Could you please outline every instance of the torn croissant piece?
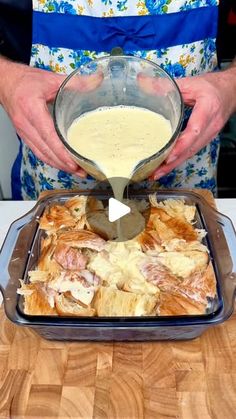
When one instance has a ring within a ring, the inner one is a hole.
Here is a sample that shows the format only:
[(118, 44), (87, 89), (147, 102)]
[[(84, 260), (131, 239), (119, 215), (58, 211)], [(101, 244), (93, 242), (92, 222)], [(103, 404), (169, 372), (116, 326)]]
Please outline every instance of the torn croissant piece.
[(75, 196), (67, 201), (65, 204), (65, 207), (68, 208), (73, 216), (78, 219), (87, 214), (88, 212), (93, 211), (102, 210), (104, 207), (102, 201), (97, 199), (97, 198), (89, 196)]
[(57, 240), (56, 241), (56, 236), (52, 234), (42, 239), (41, 244), (41, 253), (38, 262), (38, 266), (37, 266), (40, 271), (50, 271), (51, 273), (60, 271), (61, 267), (53, 257), (56, 246)]
[(58, 235), (58, 242), (62, 242), (72, 247), (79, 248), (86, 248), (98, 251), (100, 251), (103, 249), (106, 242), (98, 235), (93, 232), (86, 230), (74, 230), (72, 231), (64, 232)]
[(151, 223), (149, 223), (148, 228), (157, 231), (159, 238), (161, 243), (164, 242), (171, 240), (176, 237), (174, 231), (170, 228), (163, 222), (160, 220), (158, 216), (153, 216), (151, 220)]
[(68, 293), (66, 297), (64, 294), (60, 294), (56, 296), (55, 301), (57, 311), (59, 315), (64, 316), (88, 316), (90, 317), (95, 315), (95, 309), (93, 309), (90, 305), (86, 307), (82, 305), (78, 304), (78, 302), (73, 298), (69, 298)]
[(145, 230), (137, 236), (137, 240), (139, 244), (140, 244), (143, 251), (145, 252), (149, 250), (154, 250), (158, 253), (163, 251), (158, 233), (154, 230), (148, 230), (150, 231)]
[(167, 220), (165, 224), (166, 226), (174, 232), (174, 236), (177, 238), (181, 238), (189, 242), (193, 241), (198, 239), (198, 234), (192, 225), (185, 221), (177, 218), (172, 218), (168, 220)]
[(182, 285), (178, 287), (172, 287), (170, 291), (172, 293), (176, 293), (184, 297), (189, 299), (190, 301), (200, 303), (198, 304), (202, 304), (206, 307), (208, 303), (208, 300), (206, 295), (203, 290), (200, 289), (193, 286), (182, 286)]
[(85, 269), (88, 259), (88, 257), (84, 254), (83, 254), (81, 249), (75, 248), (61, 241), (57, 241), (53, 235), (51, 235), (42, 240), (42, 248), (41, 255), (39, 259), (38, 266), (39, 270), (44, 271), (57, 272), (63, 269), (70, 270), (78, 270)]
[(160, 300), (157, 311), (159, 315), (163, 316), (196, 315), (204, 314), (206, 310), (206, 302), (205, 304), (191, 300), (191, 299), (176, 292), (163, 292), (160, 296)]
[(25, 314), (32, 315), (56, 315), (58, 314), (54, 306), (54, 295), (50, 294), (43, 284), (39, 283), (25, 284), (21, 281), (21, 288), (17, 290), (17, 293), (24, 296), (24, 310)]
[(153, 194), (149, 196), (149, 200), (152, 206), (156, 208), (163, 209), (170, 217), (175, 218), (180, 218), (189, 223), (192, 223), (194, 219), (196, 211), (196, 207), (193, 205), (186, 205), (184, 201), (179, 199), (180, 200), (174, 199), (169, 199), (162, 201), (158, 202), (157, 199), (157, 194)]
[(57, 232), (59, 229), (72, 228), (76, 225), (76, 220), (70, 212), (66, 207), (61, 205), (56, 204), (46, 208), (43, 214), (40, 219), (39, 224), (40, 228), (44, 230), (47, 230), (48, 233)]
[(188, 277), (196, 272), (203, 272), (206, 268), (208, 264), (208, 260), (209, 256), (206, 252), (194, 251), (186, 251), (184, 252), (165, 252), (161, 253), (157, 256), (157, 260), (163, 265), (168, 268), (170, 272), (178, 277), (183, 278)]
[(63, 269), (68, 270), (79, 271), (85, 269), (88, 259), (82, 252), (81, 249), (73, 248), (62, 242), (60, 242), (56, 245), (53, 256), (54, 259)]
[(148, 230), (152, 230), (154, 227), (153, 219), (154, 220), (157, 218), (161, 220), (162, 222), (166, 221), (170, 219), (170, 216), (162, 210), (154, 207), (150, 207), (152, 208), (148, 210), (146, 210), (144, 214), (147, 216), (148, 214), (148, 217), (146, 225), (146, 229)]
[(54, 276), (52, 272), (48, 271), (43, 271), (36, 269), (37, 270), (29, 271), (28, 273), (30, 281), (30, 283), (34, 283), (39, 282), (41, 283), (46, 282), (44, 283), (48, 282), (53, 279)]
[(107, 287), (100, 287), (96, 293), (94, 300), (93, 305), (96, 310), (98, 316), (140, 316), (155, 315), (155, 308), (159, 299), (155, 296), (153, 296), (142, 294), (137, 294), (128, 292), (120, 291), (120, 290)]
[(145, 278), (150, 282), (158, 287), (161, 291), (166, 293), (177, 294), (196, 302), (206, 306), (209, 298), (212, 299), (216, 297), (216, 285), (213, 267), (210, 262), (204, 270), (196, 270), (194, 273), (183, 279), (175, 275), (166, 267), (161, 264), (156, 260), (148, 263), (145, 262), (140, 265), (140, 269)]
[(192, 241), (198, 240), (198, 234), (192, 225), (180, 219), (169, 218), (168, 220), (164, 221), (160, 220), (159, 214), (152, 215), (152, 223), (153, 229), (155, 229), (158, 233), (162, 242), (165, 242), (176, 238), (183, 239), (189, 242)]
[(147, 281), (159, 287), (160, 289), (165, 291), (170, 290), (174, 287), (178, 287), (181, 282), (169, 269), (162, 264), (158, 260), (153, 258), (154, 259), (148, 262), (141, 262), (140, 266), (140, 270)]
[(123, 291), (144, 295), (149, 295), (153, 296), (158, 297), (160, 290), (154, 283), (146, 281), (147, 280), (140, 281), (140, 279), (130, 278), (125, 281), (122, 285), (120, 289)]
[(94, 296), (95, 291), (99, 284), (100, 280), (97, 276), (86, 270), (79, 272), (71, 272), (65, 271), (61, 272), (57, 275), (54, 275), (54, 277), (48, 284), (48, 289), (52, 290), (58, 293), (65, 293), (70, 292), (73, 297), (74, 298), (83, 304), (87, 305), (90, 304)]
[(198, 241), (194, 241), (188, 242), (187, 241), (183, 239), (179, 239), (175, 238), (177, 239), (173, 239), (167, 242), (163, 242), (162, 245), (164, 249), (168, 252), (171, 251), (183, 251), (196, 250), (202, 252), (209, 253), (208, 248), (197, 240)]
[(158, 203), (156, 199), (156, 195), (151, 195), (149, 198), (152, 205), (154, 205), (151, 209), (150, 219), (147, 227), (153, 229), (153, 226), (157, 230), (160, 236), (162, 241), (167, 241), (176, 238), (181, 238), (187, 241), (199, 240), (198, 230), (197, 232), (192, 225), (191, 222), (194, 218), (195, 212), (195, 206), (185, 205), (183, 201), (179, 200), (175, 200), (171, 199)]
[(202, 276), (202, 289), (205, 290), (207, 297), (212, 298), (212, 299), (216, 297), (217, 293), (217, 288), (215, 275), (212, 263), (210, 261), (208, 265), (208, 266), (203, 275)]
[(65, 206), (73, 216), (74, 217), (77, 219), (81, 218), (84, 214), (85, 216), (86, 208), (87, 196), (76, 196), (72, 198), (65, 202)]
[(212, 299), (215, 298), (217, 292), (216, 287), (215, 275), (214, 272), (213, 267), (211, 262), (210, 262), (204, 272), (200, 271), (184, 279), (182, 283), (182, 288), (183, 290), (188, 289), (198, 290), (205, 300), (207, 297)]
[(89, 229), (89, 224), (87, 220), (87, 216), (85, 214), (79, 218), (78, 219), (76, 223), (76, 225), (75, 229), (78, 230), (84, 230)]

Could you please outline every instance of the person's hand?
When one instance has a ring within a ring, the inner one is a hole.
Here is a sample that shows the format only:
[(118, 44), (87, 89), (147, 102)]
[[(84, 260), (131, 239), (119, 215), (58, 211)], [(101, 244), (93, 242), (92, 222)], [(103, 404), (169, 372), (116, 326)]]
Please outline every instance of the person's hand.
[[(11, 62), (4, 59), (0, 59), (0, 101), (10, 117), (15, 127), (17, 132), (22, 139), (30, 148), (38, 158), (51, 166), (82, 177), (86, 175), (83, 169), (81, 169), (71, 157), (58, 137), (55, 130), (52, 118), (48, 110), (47, 104), (53, 100), (65, 76), (58, 75), (44, 70), (32, 68), (24, 65)], [(102, 75), (78, 77), (78, 91), (85, 91), (94, 89), (99, 85), (102, 79)]]
[[(188, 77), (176, 80), (182, 94), (183, 98), (185, 104), (194, 108), (185, 130), (180, 135), (174, 147), (166, 160), (152, 175), (150, 179), (156, 180), (167, 174), (180, 165), (185, 161), (193, 156), (216, 136), (220, 131), (236, 108), (236, 67), (222, 72), (212, 73), (208, 73), (204, 75), (192, 77)], [(161, 86), (157, 85), (157, 95), (160, 87)], [(152, 88), (156, 86), (152, 82)]]

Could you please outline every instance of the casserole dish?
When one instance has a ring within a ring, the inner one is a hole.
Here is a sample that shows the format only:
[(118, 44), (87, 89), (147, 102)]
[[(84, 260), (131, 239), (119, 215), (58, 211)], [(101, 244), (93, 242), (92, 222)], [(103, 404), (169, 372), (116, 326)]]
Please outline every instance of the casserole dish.
[[(129, 341), (191, 339), (200, 335), (209, 327), (223, 322), (232, 314), (236, 282), (235, 264), (236, 260), (236, 238), (234, 229), (229, 218), (212, 209), (205, 199), (195, 192), (176, 190), (158, 191), (157, 199), (160, 201), (168, 199), (183, 199), (185, 203), (196, 206), (196, 227), (208, 231), (204, 242), (208, 248), (214, 270), (217, 283), (217, 296), (211, 303), (210, 307), (205, 314), (197, 315), (133, 317), (91, 317), (69, 317), (39, 316), (25, 315), (22, 297), (16, 293), (19, 286), (19, 278), (26, 282), (28, 277), (28, 272), (33, 269), (37, 262), (39, 255), (41, 235), (42, 233), (38, 227), (38, 220), (45, 208), (54, 203), (62, 203), (72, 197), (80, 194), (85, 195), (92, 192), (61, 191), (42, 197), (31, 211), (13, 223), (10, 228), (2, 248), (0, 259), (0, 287), (3, 295), (5, 311), (8, 318), (18, 325), (31, 327), (40, 335), (46, 339), (67, 340), (125, 340)], [(144, 199), (154, 191), (138, 192), (134, 191), (130, 193), (130, 199)], [(94, 191), (91, 193), (99, 199), (106, 201), (111, 194), (107, 191)]]

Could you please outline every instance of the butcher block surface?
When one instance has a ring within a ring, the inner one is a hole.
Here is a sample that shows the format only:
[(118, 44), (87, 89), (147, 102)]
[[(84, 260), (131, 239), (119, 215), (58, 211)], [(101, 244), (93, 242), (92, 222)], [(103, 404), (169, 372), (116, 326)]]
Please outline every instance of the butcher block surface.
[[(30, 329), (16, 326), (7, 319), (2, 305), (0, 312), (0, 418), (43, 418), (104, 418), (111, 419), (115, 418), (196, 419), (236, 419), (236, 314), (223, 324), (209, 329), (199, 338), (189, 341), (170, 342), (120, 343), (62, 342), (45, 340)], [(213, 199), (209, 193), (203, 195), (213, 204)]]

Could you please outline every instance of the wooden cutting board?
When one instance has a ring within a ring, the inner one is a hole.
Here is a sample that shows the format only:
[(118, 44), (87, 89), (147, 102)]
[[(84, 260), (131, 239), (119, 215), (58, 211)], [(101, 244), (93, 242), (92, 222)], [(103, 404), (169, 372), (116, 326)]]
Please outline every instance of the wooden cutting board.
[[(139, 343), (71, 343), (47, 341), (41, 338), (29, 329), (16, 326), (6, 319), (2, 307), (0, 313), (0, 418), (36, 419), (55, 418), (104, 418), (111, 419), (115, 418), (192, 419), (236, 419), (236, 313), (224, 324), (210, 329), (199, 338), (191, 341)], [(204, 191), (204, 196), (210, 203), (214, 204), (213, 196)]]

